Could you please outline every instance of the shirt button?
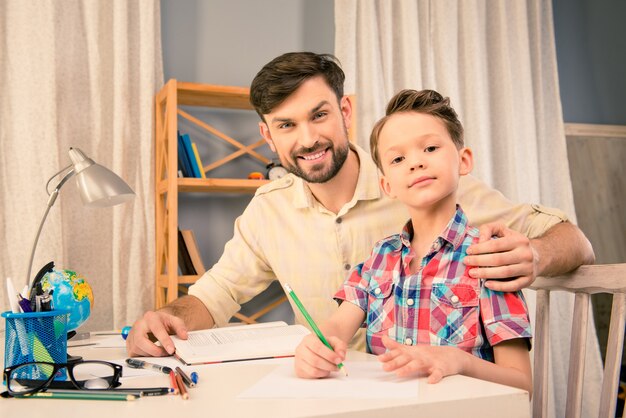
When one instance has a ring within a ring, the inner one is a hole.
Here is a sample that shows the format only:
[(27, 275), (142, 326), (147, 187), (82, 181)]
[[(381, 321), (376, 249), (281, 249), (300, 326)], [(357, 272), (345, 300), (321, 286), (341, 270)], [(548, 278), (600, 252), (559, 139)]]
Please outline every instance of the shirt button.
[(406, 346), (407, 345), (413, 345), (413, 340), (410, 338), (406, 338), (404, 342)]
[(411, 298), (407, 300), (407, 305), (409, 306), (413, 306), (414, 304), (414, 299), (411, 299)]
[(351, 267), (350, 264), (346, 263), (345, 265), (344, 263), (344, 269), (346, 270), (350, 270)]
[(374, 292), (376, 295), (380, 295), (381, 291), (381, 290), (380, 288), (376, 288), (374, 291)]
[(457, 295), (453, 295), (453, 297), (452, 295), (450, 299), (451, 301), (451, 302), (455, 304), (459, 302), (459, 297)]
[(338, 217), (340, 218), (336, 218), (336, 220), (335, 220), (337, 224), (341, 224), (342, 222), (342, 218)]

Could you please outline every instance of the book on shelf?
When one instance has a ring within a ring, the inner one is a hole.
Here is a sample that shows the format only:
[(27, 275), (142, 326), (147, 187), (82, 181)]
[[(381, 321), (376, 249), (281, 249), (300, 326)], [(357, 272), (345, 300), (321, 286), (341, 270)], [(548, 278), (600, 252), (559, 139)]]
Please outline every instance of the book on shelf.
[(195, 269), (188, 250), (183, 237), (182, 232), (179, 228), (178, 231), (178, 263), (180, 271), (182, 275), (196, 275), (197, 273)]
[(201, 178), (206, 178), (206, 174), (205, 174), (202, 162), (195, 142), (191, 143), (194, 156), (196, 163), (199, 168)]
[(201, 275), (206, 271), (200, 254), (193, 230), (182, 229), (181, 231), (185, 244), (193, 266), (196, 272), (196, 274)]
[(178, 158), (179, 168), (182, 172), (184, 177), (195, 177), (193, 172), (184, 146), (182, 134), (178, 133), (178, 153), (177, 151)]
[(176, 348), (175, 355), (187, 365), (217, 363), (294, 356), (295, 350), (302, 338), (311, 332), (303, 325), (290, 325), (281, 321), (273, 322), (245, 325), (239, 325), (188, 332), (188, 339), (184, 340), (171, 336)]
[(189, 134), (184, 134), (180, 135), (182, 136), (183, 146), (191, 168), (191, 172), (193, 173), (191, 177), (200, 178), (202, 177), (200, 171), (201, 171), (195, 158), (192, 145)]

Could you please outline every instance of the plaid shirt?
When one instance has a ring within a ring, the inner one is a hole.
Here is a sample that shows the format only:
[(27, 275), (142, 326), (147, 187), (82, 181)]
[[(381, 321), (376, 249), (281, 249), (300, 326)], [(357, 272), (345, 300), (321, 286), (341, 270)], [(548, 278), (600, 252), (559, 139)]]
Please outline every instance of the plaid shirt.
[(429, 252), (423, 257), (419, 271), (412, 275), (408, 267), (415, 254), (411, 249), (412, 225), (411, 220), (406, 224), (401, 234), (393, 235), (378, 242), (369, 258), (352, 269), (342, 288), (335, 295), (336, 300), (354, 303), (366, 312), (365, 326), (368, 353), (381, 354), (386, 351), (381, 339), (384, 334), (406, 345), (426, 344), (455, 346), (485, 360), (494, 361), (493, 346), (502, 341), (517, 338), (531, 338), (531, 327), (525, 302), (521, 292), (513, 293), (496, 292), (485, 287), (482, 280), (472, 279), (468, 274), (469, 267), (462, 263), (467, 247), (479, 240), (478, 229), (469, 226), (464, 213), (458, 205), (456, 213), (440, 236), (434, 241)]

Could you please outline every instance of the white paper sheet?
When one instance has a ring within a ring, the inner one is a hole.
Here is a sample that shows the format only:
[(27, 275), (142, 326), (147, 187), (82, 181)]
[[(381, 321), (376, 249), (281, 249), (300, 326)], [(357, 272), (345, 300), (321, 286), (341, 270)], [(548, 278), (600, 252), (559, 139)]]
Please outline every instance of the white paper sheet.
[(418, 379), (398, 378), (394, 374), (383, 371), (381, 365), (377, 362), (354, 362), (344, 362), (348, 375), (347, 377), (340, 373), (334, 373), (331, 377), (324, 379), (300, 379), (295, 374), (292, 363), (280, 366), (271, 372), (252, 386), (239, 394), (237, 398), (297, 398), (301, 399), (310, 398), (365, 398), (369, 399), (378, 398), (403, 398), (416, 397), (418, 392)]

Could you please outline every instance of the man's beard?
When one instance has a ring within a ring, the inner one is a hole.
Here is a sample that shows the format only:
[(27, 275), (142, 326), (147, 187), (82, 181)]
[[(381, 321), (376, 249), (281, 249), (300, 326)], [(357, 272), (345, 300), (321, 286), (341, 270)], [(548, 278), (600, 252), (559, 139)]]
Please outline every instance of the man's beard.
[[(294, 164), (283, 164), (284, 167), (291, 173), (309, 183), (324, 183), (335, 177), (342, 167), (348, 157), (349, 151), (349, 146), (346, 142), (343, 146), (336, 147), (330, 142), (330, 149), (325, 143), (323, 146), (317, 145), (311, 148), (302, 148), (296, 153), (292, 153), (291, 160), (297, 162)], [(330, 167), (324, 169), (321, 164), (312, 166), (307, 173), (297, 164), (300, 160), (296, 155), (307, 154), (311, 154), (327, 149), (326, 152), (332, 153), (332, 159)]]

